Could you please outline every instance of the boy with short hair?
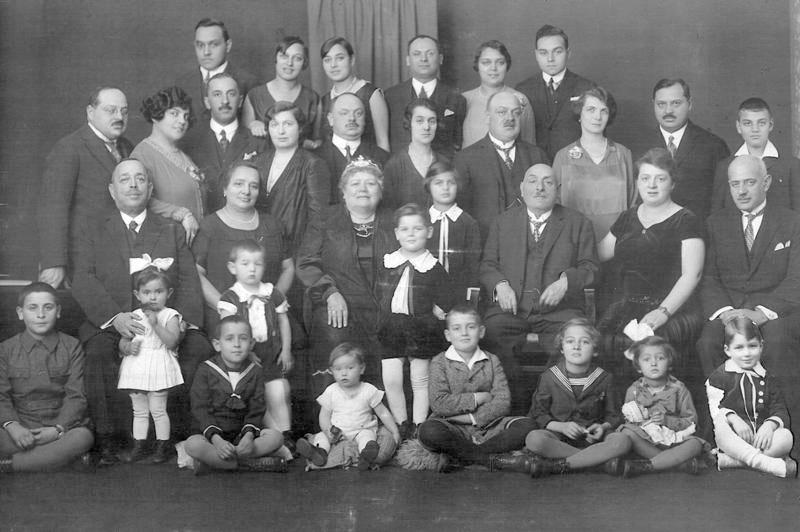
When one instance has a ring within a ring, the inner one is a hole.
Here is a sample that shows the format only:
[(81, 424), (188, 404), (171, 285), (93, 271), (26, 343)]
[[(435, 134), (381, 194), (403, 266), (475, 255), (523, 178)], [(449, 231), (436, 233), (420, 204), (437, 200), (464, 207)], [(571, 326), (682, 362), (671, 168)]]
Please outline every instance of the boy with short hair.
[(84, 354), (80, 342), (71, 336), (58, 332), (55, 327), (61, 309), (56, 291), (47, 283), (35, 282), (22, 289), (18, 299), (17, 315), (25, 325), (25, 330), (0, 344), (0, 427), (0, 473), (52, 470), (65, 465), (87, 452), (93, 445), (93, 436), (88, 428), (87, 407), (83, 384)]
[(721, 208), (733, 208), (734, 206), (728, 183), (728, 167), (734, 158), (740, 155), (751, 155), (762, 159), (771, 178), (771, 183), (767, 195), (767, 201), (772, 205), (779, 205), (800, 212), (800, 159), (789, 155), (781, 157), (769, 136), (774, 127), (774, 120), (769, 106), (764, 99), (753, 97), (745, 100), (740, 104), (737, 115), (736, 127), (737, 131), (744, 141), (740, 148), (731, 156), (724, 159), (717, 164), (712, 199), (712, 212)]
[(509, 417), (510, 405), (510, 394), (505, 374), (498, 358), (480, 349), (478, 344), (485, 332), (480, 316), (474, 308), (468, 305), (457, 305), (447, 314), (445, 336), (451, 346), (431, 360), (429, 386), (432, 416), (419, 426), (419, 438), (425, 446), (435, 451), (445, 453), (465, 463), (476, 463), (495, 469), (512, 468), (517, 457), (507, 456), (495, 456), (495, 453), (504, 453), (522, 448), (528, 433), (537, 426), (529, 417)]
[(196, 474), (201, 474), (210, 467), (215, 469), (287, 472), (286, 461), (280, 457), (266, 456), (282, 448), (282, 435), (277, 430), (261, 427), (265, 410), (264, 379), (260, 364), (250, 355), (254, 343), (249, 323), (240, 315), (231, 315), (222, 319), (212, 343), (217, 354), (199, 366), (190, 391), (194, 434), (185, 443), (186, 453), (194, 459)]

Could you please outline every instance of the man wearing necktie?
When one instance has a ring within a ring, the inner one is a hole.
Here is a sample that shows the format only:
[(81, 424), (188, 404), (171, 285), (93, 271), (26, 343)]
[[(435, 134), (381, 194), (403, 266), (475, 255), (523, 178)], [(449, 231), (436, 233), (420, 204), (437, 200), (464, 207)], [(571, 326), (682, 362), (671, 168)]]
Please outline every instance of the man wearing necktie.
[(654, 147), (663, 147), (671, 153), (675, 161), (677, 170), (674, 180), (676, 184), (671, 197), (675, 202), (686, 207), (701, 219), (706, 219), (711, 209), (711, 201), (717, 164), (730, 154), (728, 147), (720, 137), (696, 125), (688, 119), (692, 105), (689, 85), (682, 79), (665, 79), (657, 81), (652, 93), (654, 112), (659, 127), (648, 132), (642, 139), (643, 152)]
[(439, 48), (439, 42), (433, 37), (426, 35), (417, 35), (408, 42), (406, 62), (411, 78), (387, 89), (384, 94), (390, 115), (390, 145), (393, 153), (405, 148), (410, 141), (410, 131), (403, 126), (403, 116), (407, 105), (416, 98), (428, 98), (436, 104), (439, 113), (436, 133), (432, 146), (436, 152), (452, 158), (455, 152), (461, 148), (463, 122), (466, 115), (466, 100), (460, 93), (438, 79), (440, 68), (443, 58)]
[(210, 115), (208, 120), (201, 119), (197, 127), (190, 129), (184, 140), (186, 152), (206, 179), (207, 192), (206, 199), (206, 211), (212, 213), (224, 206), (223, 191), (220, 184), (226, 171), (245, 157), (251, 158), (267, 149), (266, 140), (251, 135), (250, 130), (239, 123), (238, 114), (244, 98), (234, 77), (225, 71), (212, 77), (209, 81), (203, 102)]
[(568, 38), (564, 30), (547, 24), (541, 27), (537, 32), (535, 38), (535, 57), (541, 72), (519, 83), (515, 88), (527, 96), (533, 107), (535, 120), (537, 145), (543, 149), (551, 161), (559, 150), (578, 139), (581, 134), (580, 124), (575, 120), (570, 102), (586, 90), (592, 87), (594, 83), (567, 69), (567, 63), (570, 53)]
[(133, 313), (136, 307), (132, 296), (131, 273), (132, 259), (150, 259), (163, 266), (174, 290), (168, 306), (177, 309), (188, 326), (178, 347), (179, 362), (186, 384), (170, 394), (170, 417), (173, 421), (173, 432), (178, 438), (187, 435), (189, 418), (188, 392), (197, 366), (214, 352), (205, 335), (192, 325), (203, 324), (203, 306), (199, 279), (194, 259), (186, 243), (185, 232), (179, 224), (150, 212), (146, 208), (152, 192), (152, 183), (142, 163), (134, 159), (125, 159), (114, 168), (107, 190), (115, 207), (97, 221), (83, 220), (76, 244), (72, 294), (87, 318), (78, 331), (85, 350), (85, 382), (90, 415), (95, 425), (97, 445), (102, 463), (113, 463), (116, 459), (115, 451), (122, 438), (128, 438), (130, 409), (124, 394), (117, 390), (117, 373), (120, 359), (134, 336), (145, 330)]
[(532, 383), (520, 382), (519, 351), (530, 335), (536, 335), (542, 345), (551, 346), (555, 334), (563, 322), (583, 315), (583, 289), (594, 283), (598, 270), (594, 231), (590, 222), (581, 214), (556, 203), (559, 185), (556, 181), (551, 167), (545, 164), (536, 164), (528, 169), (520, 186), (523, 203), (503, 213), (492, 223), (480, 267), (480, 278), (485, 297), (493, 301), (485, 315), (486, 333), (484, 347), (500, 358), (508, 376), (512, 397), (512, 408), (525, 412), (532, 390)]
[(762, 159), (751, 155), (742, 155), (735, 158), (728, 167), (728, 185), (735, 207), (718, 210), (707, 218), (708, 245), (706, 261), (700, 293), (700, 302), (707, 320), (697, 346), (704, 373), (708, 375), (726, 359), (722, 350), (724, 322), (740, 315), (751, 320), (760, 327), (764, 339), (763, 364), (781, 379), (789, 407), (796, 415), (800, 415), (797, 379), (800, 375), (800, 365), (797, 358), (800, 323), (800, 214), (767, 201), (767, 192), (772, 183)]
[(454, 165), (460, 178), (459, 198), (464, 209), (478, 221), (481, 232), (481, 237), (485, 241), (491, 222), (500, 214), (510, 207), (518, 204), (519, 188), (525, 171), (533, 165), (539, 163), (549, 163), (547, 155), (539, 148), (519, 139), (522, 109), (521, 103), (512, 92), (497, 92), (487, 100), (486, 118), (489, 130), (486, 136), (458, 153), (455, 158)]
[(127, 127), (128, 105), (125, 94), (115, 87), (99, 87), (92, 92), (86, 109), (87, 125), (60, 139), (47, 157), (41, 183), (37, 218), (39, 235), (39, 280), (57, 287), (71, 276), (74, 259), (73, 255), (79, 223), (85, 220), (100, 221), (107, 210), (113, 208), (113, 203), (107, 192), (107, 185), (112, 171), (119, 160), (128, 156), (133, 146), (123, 135)]
[(365, 110), (363, 101), (353, 93), (343, 93), (332, 100), (329, 113), (326, 118), (332, 130), (332, 134), (329, 138), (325, 138), (320, 146), (314, 153), (320, 157), (328, 166), (331, 175), (330, 190), (330, 204), (337, 204), (341, 202), (341, 192), (339, 188), (339, 178), (349, 162), (360, 157), (371, 160), (382, 167), (389, 157), (388, 153), (369, 140), (362, 138), (365, 125)]

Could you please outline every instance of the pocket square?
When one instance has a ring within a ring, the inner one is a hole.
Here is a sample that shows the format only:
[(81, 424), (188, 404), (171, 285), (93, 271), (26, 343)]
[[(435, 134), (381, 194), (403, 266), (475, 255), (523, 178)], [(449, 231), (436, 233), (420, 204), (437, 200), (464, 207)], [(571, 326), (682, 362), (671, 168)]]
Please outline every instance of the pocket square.
[(580, 98), (580, 96), (572, 96), (574, 97), (570, 97), (570, 102), (577, 102)]
[(789, 248), (791, 244), (791, 243), (790, 239), (784, 243), (780, 242), (775, 246), (774, 251), (778, 251)]
[(455, 114), (455, 112), (453, 110), (449, 109), (445, 109), (443, 116), (446, 117), (450, 116)]

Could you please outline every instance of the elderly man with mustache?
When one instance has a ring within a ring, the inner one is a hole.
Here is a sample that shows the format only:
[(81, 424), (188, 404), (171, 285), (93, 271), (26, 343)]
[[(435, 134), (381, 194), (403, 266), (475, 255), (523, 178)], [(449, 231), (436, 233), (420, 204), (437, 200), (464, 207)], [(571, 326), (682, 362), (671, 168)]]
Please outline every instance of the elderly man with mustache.
[(46, 158), (39, 196), (38, 215), (40, 280), (56, 288), (69, 279), (73, 268), (75, 244), (80, 223), (87, 221), (98, 222), (114, 205), (107, 191), (108, 181), (117, 162), (130, 154), (133, 145), (123, 135), (127, 127), (128, 105), (125, 94), (116, 87), (105, 86), (96, 88), (91, 94), (86, 108), (87, 124), (59, 140)]
[(484, 319), (486, 333), (483, 347), (500, 358), (508, 378), (512, 401), (512, 413), (525, 413), (532, 391), (532, 383), (522, 382), (519, 365), (514, 355), (532, 335), (543, 345), (553, 345), (554, 335), (565, 321), (583, 315), (583, 289), (594, 284), (598, 271), (598, 261), (592, 224), (582, 214), (556, 203), (560, 186), (551, 167), (545, 164), (536, 164), (528, 168), (519, 189), (523, 201), (497, 217), (491, 225), (480, 266), (480, 280), (487, 298), (492, 300)]
[(521, 127), (522, 105), (516, 96), (509, 92), (498, 92), (491, 96), (487, 102), (486, 115), (489, 131), (485, 137), (457, 154), (454, 163), (463, 188), (459, 189), (459, 204), (478, 221), (482, 239), (486, 239), (492, 221), (508, 208), (520, 203), (519, 196), (520, 184), (526, 170), (536, 163), (550, 163), (546, 154), (539, 148), (519, 139)]
[(189, 130), (185, 138), (186, 152), (206, 179), (206, 212), (214, 212), (224, 206), (223, 191), (220, 185), (227, 170), (245, 158), (249, 159), (266, 150), (266, 140), (254, 137), (247, 128), (239, 123), (238, 114), (244, 98), (233, 75), (227, 72), (222, 72), (210, 78), (204, 98), (204, 106), (210, 113), (210, 118), (202, 122), (197, 128)]
[(730, 152), (726, 144), (721, 138), (691, 122), (688, 117), (693, 105), (689, 86), (682, 78), (670, 79), (666, 78), (657, 81), (652, 93), (655, 117), (659, 125), (658, 130), (652, 130), (645, 134), (645, 150), (655, 147), (665, 148), (673, 155), (677, 168), (676, 175), (672, 176), (676, 186), (671, 198), (678, 204), (685, 206), (701, 219), (705, 219), (710, 212), (711, 203), (716, 167), (719, 161), (729, 156)]

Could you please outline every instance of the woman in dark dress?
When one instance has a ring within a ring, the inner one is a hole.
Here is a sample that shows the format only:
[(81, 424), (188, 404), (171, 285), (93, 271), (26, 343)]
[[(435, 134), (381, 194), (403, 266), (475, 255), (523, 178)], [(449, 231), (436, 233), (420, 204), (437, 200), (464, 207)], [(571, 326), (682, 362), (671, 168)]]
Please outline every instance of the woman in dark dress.
[(702, 222), (690, 211), (673, 202), (670, 196), (674, 188), (675, 162), (664, 148), (650, 149), (637, 163), (637, 187), (642, 203), (622, 213), (598, 246), (601, 261), (615, 260), (611, 282), (611, 304), (597, 325), (606, 336), (606, 354), (612, 362), (621, 358), (621, 351), (628, 347), (629, 342), (621, 337), (623, 329), (629, 321), (635, 319), (648, 325), (683, 354), (693, 345), (702, 325), (702, 318), (692, 296), (701, 278), (705, 252), (705, 247), (702, 236)]

